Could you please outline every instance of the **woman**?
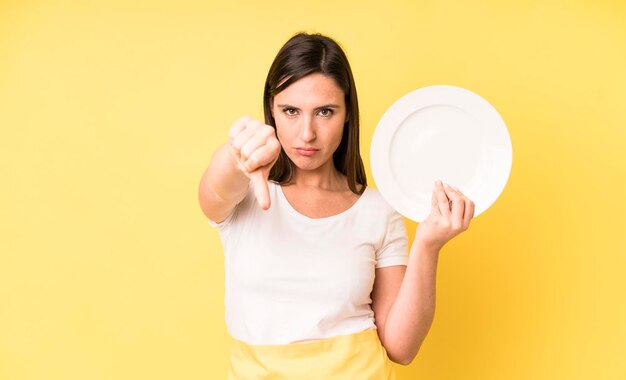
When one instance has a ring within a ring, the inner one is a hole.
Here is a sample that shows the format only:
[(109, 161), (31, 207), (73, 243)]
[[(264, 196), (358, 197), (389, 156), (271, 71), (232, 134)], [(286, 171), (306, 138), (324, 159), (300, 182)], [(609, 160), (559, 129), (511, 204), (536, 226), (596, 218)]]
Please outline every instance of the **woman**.
[(387, 205), (376, 190), (368, 187), (359, 150), (359, 116), (356, 89), (347, 57), (337, 43), (324, 35), (300, 33), (292, 37), (279, 51), (268, 73), (264, 96), (265, 124), (244, 116), (231, 127), (228, 142), (218, 148), (202, 178), (199, 190), (200, 205), (210, 224), (218, 229), (224, 246), (226, 279), (225, 296), (227, 326), (233, 340), (229, 379), (395, 379), (392, 362), (407, 365), (414, 359), (431, 325), (435, 306), (435, 277), (439, 251), (446, 242), (467, 229), (474, 212), (474, 204), (457, 189), (437, 183), (433, 189), (431, 214), (418, 227), (409, 257), (406, 230), (401, 216)]

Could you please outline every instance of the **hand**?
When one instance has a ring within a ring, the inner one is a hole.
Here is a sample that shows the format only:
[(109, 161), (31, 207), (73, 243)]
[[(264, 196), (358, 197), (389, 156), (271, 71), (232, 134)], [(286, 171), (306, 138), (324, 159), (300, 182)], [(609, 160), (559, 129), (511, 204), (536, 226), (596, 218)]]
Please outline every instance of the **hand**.
[(278, 158), (281, 150), (281, 146), (276, 136), (274, 128), (264, 124), (247, 116), (244, 116), (235, 122), (231, 128), (229, 134), (229, 150), (238, 163), (238, 167), (252, 182), (258, 204), (262, 209), (267, 210), (270, 205), (270, 200), (268, 184), (268, 179), (270, 170)]
[(418, 225), (415, 237), (415, 241), (427, 247), (438, 251), (450, 240), (454, 237), (467, 229), (474, 214), (474, 203), (457, 189), (447, 185), (444, 187), (441, 181), (437, 181), (432, 194), (432, 206), (430, 215)]

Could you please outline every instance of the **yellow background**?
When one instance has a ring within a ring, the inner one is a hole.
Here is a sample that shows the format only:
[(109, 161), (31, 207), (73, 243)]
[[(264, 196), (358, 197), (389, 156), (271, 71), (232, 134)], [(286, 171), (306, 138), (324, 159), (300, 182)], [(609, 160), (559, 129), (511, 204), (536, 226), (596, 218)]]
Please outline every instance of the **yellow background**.
[[(150, 1), (5, 1), (0, 1), (0, 379), (225, 379), (229, 345), (223, 306), (223, 258), (218, 233), (208, 225), (197, 203), (197, 185), (213, 151), (225, 140), (228, 127), (243, 113), (262, 118), (262, 87), (271, 62), (281, 45), (297, 31), (321, 32), (336, 38), (345, 48), (354, 71), (362, 113), (362, 151), (370, 179), (369, 154), (371, 136), (381, 115), (399, 97), (417, 88), (437, 84), (461, 85), (483, 96), (498, 109), (510, 130), (514, 156), (510, 179), (498, 202), (472, 222), (471, 228), (444, 247), (440, 261), (436, 320), (416, 360), (408, 367), (397, 366), (400, 379), (626, 379), (626, 243), (625, 236), (626, 91), (626, 6), (623, 1), (374, 1), (252, 2)], [(416, 224), (407, 220), (411, 241)]]

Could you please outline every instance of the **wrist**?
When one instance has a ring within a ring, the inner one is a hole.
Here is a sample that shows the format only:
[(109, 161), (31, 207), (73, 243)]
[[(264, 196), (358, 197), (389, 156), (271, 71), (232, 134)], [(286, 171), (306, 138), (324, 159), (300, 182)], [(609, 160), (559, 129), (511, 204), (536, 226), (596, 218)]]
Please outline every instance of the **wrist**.
[(415, 253), (419, 253), (429, 255), (438, 255), (442, 247), (442, 245), (436, 243), (424, 241), (418, 238), (415, 238), (413, 244), (412, 249)]

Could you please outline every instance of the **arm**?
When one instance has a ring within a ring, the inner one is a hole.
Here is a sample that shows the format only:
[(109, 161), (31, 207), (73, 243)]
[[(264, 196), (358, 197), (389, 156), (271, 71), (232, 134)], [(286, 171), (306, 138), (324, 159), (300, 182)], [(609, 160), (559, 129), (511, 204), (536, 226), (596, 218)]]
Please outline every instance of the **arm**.
[(436, 275), (439, 252), (446, 242), (467, 229), (474, 214), (474, 203), (462, 194), (459, 190), (443, 185), (438, 181), (433, 192), (431, 214), (419, 224), (410, 253), (409, 263), (406, 269), (402, 266), (394, 266), (377, 269), (372, 297), (372, 306), (380, 339), (387, 352), (390, 359), (400, 364), (409, 365), (417, 354), (431, 326), (435, 313)]
[(258, 203), (264, 209), (269, 208), (270, 203), (268, 186), (267, 181), (270, 169), (276, 161), (281, 150), (281, 146), (275, 135), (274, 128), (244, 116), (237, 121), (231, 128), (229, 134), (229, 143), (220, 146), (214, 155), (209, 166), (204, 173), (199, 186), (198, 195), (200, 206), (205, 216), (216, 222), (223, 221), (233, 210), (235, 206), (245, 198), (248, 185), (252, 181)]
[(228, 151), (229, 147), (225, 144), (218, 148), (211, 160), (201, 179), (199, 186), (198, 195), (200, 206), (206, 217), (214, 221), (219, 222), (225, 219), (232, 211), (237, 204), (242, 201), (245, 196), (249, 182), (249, 178), (237, 167), (237, 162), (233, 156)]
[(402, 365), (408, 365), (416, 355), (430, 328), (434, 318), (435, 304), (436, 271), (439, 251), (427, 248), (415, 241), (412, 247), (408, 266), (394, 266), (377, 269), (375, 284), (373, 292), (373, 305), (379, 337), (391, 360)]

